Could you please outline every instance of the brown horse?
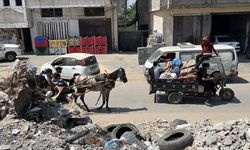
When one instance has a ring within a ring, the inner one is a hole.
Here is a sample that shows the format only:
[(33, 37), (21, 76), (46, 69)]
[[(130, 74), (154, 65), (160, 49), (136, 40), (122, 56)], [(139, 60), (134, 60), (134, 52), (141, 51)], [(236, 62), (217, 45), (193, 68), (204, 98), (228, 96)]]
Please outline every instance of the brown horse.
[[(100, 91), (100, 96), (102, 96), (103, 103), (102, 104), (97, 110), (102, 109), (106, 101), (106, 107), (110, 112), (110, 109), (108, 105), (110, 92), (115, 86), (115, 82), (119, 79), (121, 82), (125, 83), (128, 81), (126, 76), (125, 69), (121, 68), (120, 68), (109, 74), (108, 73), (100, 74), (92, 76), (80, 75), (76, 76), (74, 80), (74, 83), (77, 89), (77, 93), (74, 97), (76, 103), (78, 96), (80, 96), (80, 98), (89, 113), (89, 109), (85, 102), (84, 97), (86, 92), (89, 91)], [(98, 101), (100, 98), (99, 96)]]

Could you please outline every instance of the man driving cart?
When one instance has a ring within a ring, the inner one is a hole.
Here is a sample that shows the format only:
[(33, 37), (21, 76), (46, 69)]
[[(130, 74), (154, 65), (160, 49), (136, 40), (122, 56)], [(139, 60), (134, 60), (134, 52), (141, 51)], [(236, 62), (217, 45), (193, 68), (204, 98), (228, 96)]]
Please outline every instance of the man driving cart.
[(216, 94), (216, 86), (214, 78), (209, 75), (208, 76), (207, 70), (208, 70), (210, 65), (208, 64), (210, 63), (203, 63), (202, 66), (203, 67), (199, 69), (197, 74), (197, 78), (199, 85), (203, 85), (204, 87), (205, 95), (207, 99), (206, 98), (205, 104), (210, 107), (212, 107), (213, 106), (210, 101), (211, 101), (211, 96)]

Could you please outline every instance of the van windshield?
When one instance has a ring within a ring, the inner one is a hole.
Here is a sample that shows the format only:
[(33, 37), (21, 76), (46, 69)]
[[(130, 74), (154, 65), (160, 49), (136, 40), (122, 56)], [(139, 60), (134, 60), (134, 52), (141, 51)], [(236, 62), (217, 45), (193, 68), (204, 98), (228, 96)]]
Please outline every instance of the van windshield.
[(157, 60), (159, 59), (162, 54), (163, 53), (159, 50), (158, 50), (152, 54), (149, 58), (148, 61), (152, 63)]

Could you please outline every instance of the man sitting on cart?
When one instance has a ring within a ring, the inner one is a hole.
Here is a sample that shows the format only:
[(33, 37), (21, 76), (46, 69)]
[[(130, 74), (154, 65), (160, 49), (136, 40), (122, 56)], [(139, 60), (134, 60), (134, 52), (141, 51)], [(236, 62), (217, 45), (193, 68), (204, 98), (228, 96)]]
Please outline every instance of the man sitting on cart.
[(204, 86), (205, 96), (206, 94), (207, 100), (205, 102), (206, 105), (210, 107), (212, 107), (213, 106), (210, 101), (211, 101), (211, 96), (216, 93), (215, 87), (214, 78), (210, 77), (207, 73), (207, 69), (208, 70), (210, 65), (208, 64), (210, 63), (204, 63), (202, 64), (202, 68), (200, 68), (198, 72), (197, 77), (199, 84)]

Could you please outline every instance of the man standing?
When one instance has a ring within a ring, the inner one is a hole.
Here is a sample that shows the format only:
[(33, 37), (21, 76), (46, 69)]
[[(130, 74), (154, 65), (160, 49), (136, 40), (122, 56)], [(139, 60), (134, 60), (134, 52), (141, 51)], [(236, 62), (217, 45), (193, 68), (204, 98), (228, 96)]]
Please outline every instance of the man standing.
[(214, 48), (213, 44), (211, 43), (210, 42), (208, 38), (209, 37), (204, 36), (201, 42), (201, 45), (202, 49), (201, 54), (197, 55), (196, 58), (196, 67), (194, 68), (198, 69), (200, 64), (205, 60), (211, 57), (212, 57), (212, 52), (213, 52), (217, 55), (215, 56), (219, 56), (215, 49)]
[(206, 94), (207, 100), (205, 102), (206, 105), (210, 107), (214, 106), (210, 103), (211, 97), (216, 92), (215, 87), (214, 79), (207, 74), (207, 70), (209, 69), (209, 64), (207, 63), (203, 63), (202, 65), (202, 69), (201, 67), (198, 72), (197, 77), (199, 84), (204, 86), (205, 96)]

